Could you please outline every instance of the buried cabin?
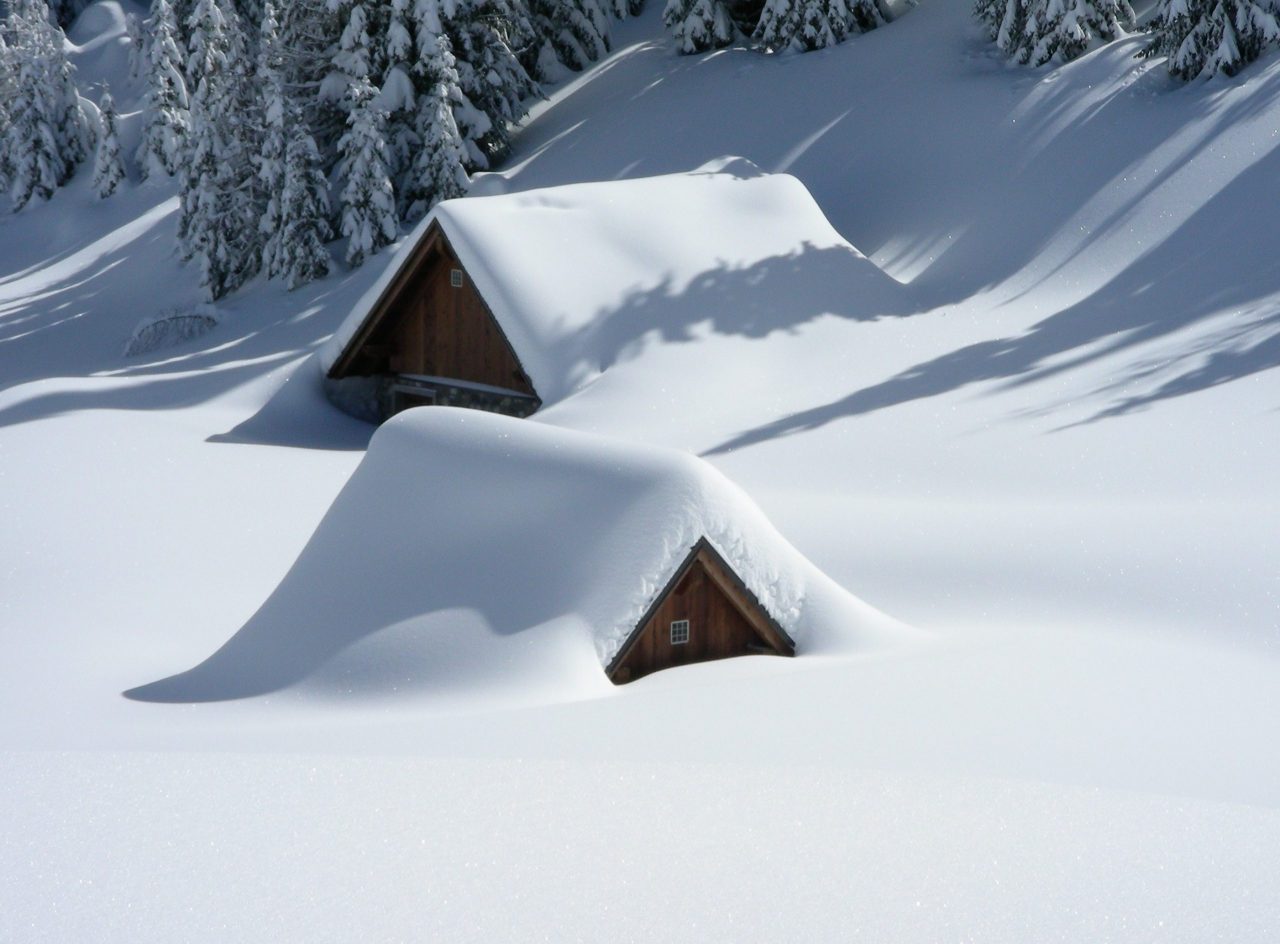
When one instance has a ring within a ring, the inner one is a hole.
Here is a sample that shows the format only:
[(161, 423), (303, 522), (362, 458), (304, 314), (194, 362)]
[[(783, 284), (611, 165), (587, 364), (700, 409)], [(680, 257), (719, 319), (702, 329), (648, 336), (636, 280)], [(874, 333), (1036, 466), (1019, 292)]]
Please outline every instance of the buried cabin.
[(505, 333), (436, 219), (432, 221), (409, 255), (374, 302), (361, 325), (327, 373), (333, 390), (368, 419), (380, 420), (410, 407), (424, 405), (462, 406), (523, 417), (535, 411), (541, 402)]
[(606, 675), (616, 684), (625, 684), (650, 673), (675, 666), (755, 654), (795, 656), (795, 642), (768, 612), (709, 541), (703, 537), (693, 547), (606, 667)]
[(523, 417), (583, 389), (609, 368), (710, 330), (720, 334), (758, 336), (794, 326), (795, 320), (847, 309), (866, 319), (897, 306), (901, 288), (838, 234), (799, 180), (784, 174), (765, 174), (740, 160), (730, 166), (640, 179), (598, 182), (443, 201), (408, 235), (377, 281), (356, 304), (321, 354), (327, 396), (343, 410), (373, 422), (417, 405), (452, 405)]

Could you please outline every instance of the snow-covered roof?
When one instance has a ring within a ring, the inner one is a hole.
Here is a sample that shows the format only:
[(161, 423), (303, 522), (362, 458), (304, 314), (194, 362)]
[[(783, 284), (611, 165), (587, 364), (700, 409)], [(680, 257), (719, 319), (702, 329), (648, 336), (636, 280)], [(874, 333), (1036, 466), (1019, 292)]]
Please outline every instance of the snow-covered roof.
[(707, 462), (687, 454), (472, 410), (430, 406), (398, 414), (377, 431), (365, 457), (288, 574), (263, 607), (222, 650), (191, 672), (151, 687), (148, 697), (194, 700), (269, 692), (302, 679), (365, 639), (393, 640), (379, 656), (406, 672), (454, 689), (507, 672), (516, 688), (539, 675), (559, 696), (609, 687), (603, 670), (698, 540), (705, 536), (803, 654), (895, 636), (887, 619), (829, 580), (781, 536), (747, 495)]
[[(869, 318), (894, 305), (899, 286), (838, 234), (801, 182), (787, 174), (765, 174), (744, 159), (724, 159), (693, 172), (638, 179), (579, 184), (508, 194), (462, 198), (443, 202), (411, 233), (323, 350), (320, 363), (327, 372), (341, 355), (434, 221), (438, 223), (506, 334), (544, 403), (559, 399), (603, 370), (617, 356), (619, 334), (635, 337), (638, 318), (667, 338), (709, 318), (722, 330), (768, 333), (771, 313), (816, 305), (819, 298), (860, 299)], [(750, 280), (747, 293), (724, 292), (715, 281), (738, 274)], [(821, 254), (821, 266), (798, 264), (807, 255)]]

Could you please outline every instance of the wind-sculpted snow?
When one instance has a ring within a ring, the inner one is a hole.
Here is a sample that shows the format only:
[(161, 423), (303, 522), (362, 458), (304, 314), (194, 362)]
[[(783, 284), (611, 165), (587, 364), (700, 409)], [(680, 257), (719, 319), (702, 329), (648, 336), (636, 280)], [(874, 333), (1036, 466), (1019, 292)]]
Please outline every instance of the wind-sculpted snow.
[[(1271, 53), (1236, 78), (1176, 85), (1134, 34), (1059, 68), (1010, 68), (961, 3), (930, 0), (885, 27), (820, 54), (678, 56), (662, 32), (660, 3), (618, 29), (615, 56), (537, 104), (506, 165), (475, 181), (478, 195), (687, 171), (728, 152), (798, 177), (836, 229), (906, 287), (908, 317), (886, 317), (819, 287), (782, 308), (751, 286), (782, 284), (788, 265), (839, 282), (840, 246), (716, 263), (692, 279), (620, 285), (605, 322), (577, 337), (606, 370), (518, 427), (477, 415), (408, 415), (385, 428), (345, 493), (373, 429), (329, 407), (311, 360), (392, 255), (295, 290), (257, 282), (219, 302), (217, 329), (151, 356), (127, 359), (121, 349), (140, 319), (197, 304), (196, 273), (175, 256), (172, 182), (136, 179), (142, 82), (129, 82), (123, 40), (71, 31), (81, 91), (113, 90), (130, 180), (106, 201), (92, 194), (87, 167), (49, 200), (0, 217), (0, 790), (0, 942), (367, 941), (868, 941), (1273, 942), (1280, 907), (1279, 493), (1276, 487), (1280, 297), (1273, 204), (1280, 159), (1280, 57)], [(596, 644), (631, 612), (686, 531), (705, 521), (756, 529), (722, 479), (640, 442), (708, 456), (816, 567), (872, 605), (933, 633), (921, 645), (878, 645), (903, 638), (799, 562), (800, 657), (728, 659), (609, 687)], [(274, 694), (195, 706), (128, 700), (119, 692), (200, 665), (134, 696), (175, 700)], [(579, 577), (621, 589), (603, 623)], [(647, 508), (700, 517), (637, 525)], [(542, 428), (552, 426), (628, 439), (634, 447)]]
[(706, 535), (765, 607), (797, 641), (799, 654), (857, 648), (902, 638), (908, 632), (834, 584), (783, 539), (749, 498), (706, 462), (684, 454), (472, 411), (431, 407), (406, 412), (380, 428), (363, 462), (275, 593), (225, 646), (193, 670), (129, 693), (142, 701), (209, 701), (263, 694), (302, 682), (377, 695), (407, 688), (460, 692), (499, 685), (509, 694), (532, 688), (557, 699), (609, 689), (601, 664), (607, 663), (695, 541)]

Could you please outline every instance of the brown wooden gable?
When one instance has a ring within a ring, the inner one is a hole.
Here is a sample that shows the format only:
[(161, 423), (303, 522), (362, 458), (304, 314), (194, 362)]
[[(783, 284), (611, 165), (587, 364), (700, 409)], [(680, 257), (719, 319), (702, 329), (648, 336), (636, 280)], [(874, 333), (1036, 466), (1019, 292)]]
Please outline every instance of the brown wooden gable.
[[(515, 391), (536, 398), (536, 392), (493, 312), (480, 294), (438, 222), (434, 221), (386, 288), (328, 373), (331, 378), (380, 374), (404, 374), (447, 378)], [(461, 273), (461, 285), (456, 285), (457, 273)]]
[[(706, 538), (700, 538), (605, 670), (615, 684), (623, 684), (664, 668), (750, 654), (795, 655), (795, 643), (752, 594)], [(671, 637), (672, 623), (685, 620), (689, 622), (687, 643), (673, 643)]]

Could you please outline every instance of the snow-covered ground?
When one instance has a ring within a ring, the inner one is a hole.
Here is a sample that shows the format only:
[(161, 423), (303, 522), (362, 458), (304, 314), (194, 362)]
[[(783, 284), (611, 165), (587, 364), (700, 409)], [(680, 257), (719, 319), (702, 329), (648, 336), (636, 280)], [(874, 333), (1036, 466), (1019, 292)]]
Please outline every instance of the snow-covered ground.
[[(421, 637), (397, 624), (377, 626), (291, 687), (226, 703), (158, 704), (121, 695), (199, 664), (245, 627), (282, 582), (359, 462), (372, 431), (324, 402), (313, 357), (391, 255), (291, 293), (259, 282), (218, 306), (219, 326), (197, 340), (128, 359), (121, 352), (139, 322), (199, 304), (193, 276), (174, 259), (172, 193), (152, 183), (97, 203), (83, 174), (48, 203), (0, 219), (0, 794), (0, 941), (467, 940), (1273, 941), (1280, 930), (1280, 519), (1275, 482), (1280, 326), (1273, 183), (1280, 168), (1280, 60), (1273, 54), (1236, 79), (1178, 87), (1127, 38), (1060, 69), (1027, 72), (995, 59), (958, 0), (926, 0), (895, 23), (826, 53), (768, 58), (741, 51), (678, 59), (661, 35), (657, 6), (620, 29), (614, 57), (537, 106), (506, 169), (479, 184), (485, 193), (690, 170), (728, 154), (798, 177), (842, 236), (905, 285), (902, 310), (867, 320), (854, 299), (774, 306), (755, 320), (717, 318), (726, 307), (753, 304), (770, 266), (724, 264), (683, 285), (688, 322), (652, 332), (634, 311), (601, 312), (615, 353), (609, 369), (532, 420), (703, 455), (745, 490), (793, 545), (852, 594), (917, 629), (905, 645), (703, 665), (658, 674), (623, 688), (567, 684), (510, 703), (492, 690), (413, 685)], [(110, 77), (126, 154), (137, 131), (115, 4), (98, 4), (73, 33), (84, 88)], [(475, 607), (423, 614), (432, 632), (455, 633), (461, 653), (514, 656)]]

